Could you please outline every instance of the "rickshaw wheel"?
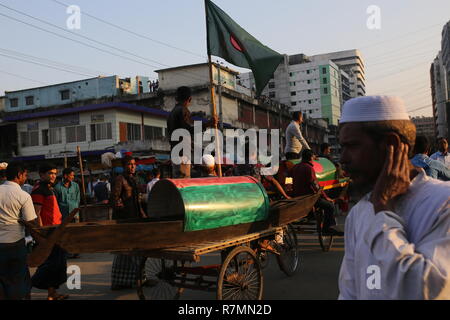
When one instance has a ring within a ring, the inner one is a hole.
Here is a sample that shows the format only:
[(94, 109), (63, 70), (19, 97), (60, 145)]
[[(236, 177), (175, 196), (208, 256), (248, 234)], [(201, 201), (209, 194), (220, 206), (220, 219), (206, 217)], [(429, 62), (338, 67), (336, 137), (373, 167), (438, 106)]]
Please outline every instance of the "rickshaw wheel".
[(139, 274), (137, 282), (137, 293), (141, 301), (142, 300), (178, 300), (184, 290), (183, 288), (179, 288), (173, 285), (173, 281), (176, 275), (175, 270), (177, 265), (177, 261), (168, 260), (151, 258), (147, 258), (142, 261), (139, 271)]
[(319, 241), (321, 247), (323, 252), (329, 252), (333, 244), (334, 238), (334, 236), (323, 233), (323, 224), (324, 226), (323, 217), (323, 212), (322, 210), (318, 210), (316, 214), (317, 228), (317, 230)]
[(254, 252), (251, 248), (244, 246), (239, 246), (234, 249), (228, 254), (221, 267), (217, 284), (217, 300), (261, 300), (263, 293), (263, 276), (260, 263)]
[(299, 267), (299, 261), (298, 242), (296, 232), (294, 228), (290, 225), (283, 228), (283, 243), (281, 244), (274, 242), (278, 251), (281, 255), (277, 255), (278, 264), (280, 268), (286, 275), (290, 277), (295, 274)]

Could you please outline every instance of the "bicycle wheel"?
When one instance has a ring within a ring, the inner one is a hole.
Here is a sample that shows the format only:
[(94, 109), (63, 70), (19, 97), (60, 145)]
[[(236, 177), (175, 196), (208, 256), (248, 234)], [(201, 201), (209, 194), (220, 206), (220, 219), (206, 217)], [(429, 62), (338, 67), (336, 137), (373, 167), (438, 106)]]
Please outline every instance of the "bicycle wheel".
[(280, 268), (286, 275), (290, 277), (294, 275), (297, 271), (300, 265), (298, 247), (298, 242), (296, 232), (293, 226), (289, 225), (283, 229), (283, 240), (281, 245), (275, 242), (278, 251), (281, 255), (277, 255), (277, 261)]
[(317, 230), (319, 242), (323, 252), (329, 252), (333, 244), (334, 238), (334, 236), (329, 234), (324, 233), (323, 230), (324, 226), (323, 211), (319, 210), (316, 214), (317, 228)]
[(261, 300), (263, 292), (263, 277), (260, 264), (253, 250), (248, 247), (242, 246), (237, 247), (228, 254), (223, 263), (220, 271), (217, 286), (217, 300)]
[(175, 270), (177, 263), (176, 261), (166, 260), (162, 259), (147, 258), (142, 263), (140, 267), (138, 281), (137, 291), (138, 295), (141, 300), (178, 300), (184, 289), (176, 287), (172, 284), (175, 277)]

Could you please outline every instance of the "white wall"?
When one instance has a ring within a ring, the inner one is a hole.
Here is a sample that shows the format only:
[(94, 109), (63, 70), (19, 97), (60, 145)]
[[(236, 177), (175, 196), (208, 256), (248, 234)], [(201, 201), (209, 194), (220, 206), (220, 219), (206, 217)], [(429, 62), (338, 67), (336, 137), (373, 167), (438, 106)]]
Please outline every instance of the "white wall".
[[(31, 156), (49, 154), (59, 154), (65, 152), (76, 152), (76, 147), (80, 146), (81, 151), (90, 151), (101, 150), (113, 146), (118, 140), (118, 130), (115, 125), (116, 119), (115, 110), (108, 110), (104, 111), (100, 111), (83, 113), (80, 114), (80, 125), (86, 125), (86, 142), (66, 143), (66, 131), (64, 127), (62, 129), (62, 143), (45, 146), (42, 145), (42, 130), (49, 129), (49, 118), (36, 119), (18, 122), (17, 127), (19, 142), (18, 153), (19, 151), (19, 156)], [(112, 123), (112, 139), (92, 142), (90, 141), (91, 135), (91, 127), (90, 127), (92, 115), (104, 115), (104, 122), (108, 122)], [(39, 146), (27, 147), (21, 147), (20, 132), (26, 132), (28, 124), (36, 123), (37, 121), (39, 128)]]

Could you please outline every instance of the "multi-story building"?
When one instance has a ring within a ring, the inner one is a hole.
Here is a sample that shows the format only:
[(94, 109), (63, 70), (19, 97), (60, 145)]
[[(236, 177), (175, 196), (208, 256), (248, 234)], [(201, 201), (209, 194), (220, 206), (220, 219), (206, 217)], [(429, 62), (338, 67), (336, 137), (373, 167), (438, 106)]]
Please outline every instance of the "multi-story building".
[[(302, 54), (297, 55), (285, 56), (284, 62), (278, 67), (273, 77), (263, 91), (262, 95), (290, 106), (292, 111), (301, 111), (311, 118), (318, 119), (326, 119), (330, 125), (337, 125), (340, 118), (342, 104), (351, 98), (350, 79), (349, 75), (331, 60), (325, 60), (313, 59)], [(253, 75), (250, 73), (239, 76), (241, 83), (248, 88), (252, 88), (254, 84)]]
[(8, 112), (27, 111), (54, 106), (60, 106), (69, 105), (81, 101), (100, 99), (104, 97), (118, 97), (125, 95), (141, 94), (150, 92), (149, 82), (149, 78), (145, 77), (140, 77), (121, 79), (117, 76), (99, 77), (77, 81), (30, 89), (7, 92), (5, 92), (6, 100), (6, 105), (5, 110)]
[(350, 50), (328, 53), (315, 55), (310, 57), (312, 61), (317, 61), (330, 60), (340, 67), (349, 77), (350, 96), (353, 98), (366, 95), (365, 76), (365, 65), (360, 50), (354, 49)]
[(16, 155), (19, 160), (38, 160), (71, 157), (75, 157), (76, 146), (80, 146), (83, 155), (88, 156), (101, 154), (107, 151), (112, 151), (120, 144), (125, 144), (129, 141), (144, 141), (155, 138), (153, 142), (145, 146), (150, 150), (166, 151), (166, 147), (155, 139), (164, 137), (165, 132), (167, 112), (154, 108), (148, 108), (134, 103), (137, 99), (143, 104), (152, 103), (157, 97), (157, 93), (150, 93), (149, 79), (145, 77), (140, 77), (121, 79), (116, 76), (110, 77), (101, 77), (5, 93), (6, 103), (4, 119), (6, 125), (10, 126), (14, 125), (15, 138), (9, 140), (8, 145), (15, 147), (8, 153)]
[[(156, 92), (149, 92), (137, 86), (135, 91), (129, 81), (113, 77), (86, 80), (6, 93), (7, 102), (5, 116), (6, 125), (15, 125), (14, 132), (17, 145), (13, 153), (21, 160), (61, 159), (65, 157), (74, 157), (77, 145), (81, 148), (84, 157), (96, 156), (109, 151), (127, 150), (137, 152), (167, 153), (169, 149), (166, 124), (168, 114), (175, 105), (175, 94), (178, 86), (185, 85), (192, 88), (193, 94), (192, 112), (200, 121), (211, 114), (208, 65), (203, 64), (172, 69), (158, 70), (160, 90)], [(217, 96), (217, 106), (222, 106), (224, 128), (239, 128), (274, 129), (288, 126), (290, 119), (289, 108), (272, 101), (258, 100), (247, 93), (252, 93), (244, 88), (237, 88), (235, 82), (237, 73), (221, 66), (220, 72), (221, 94)], [(218, 68), (215, 67), (215, 81), (218, 85), (219, 75)], [(137, 84), (146, 81), (137, 79)], [(66, 101), (67, 94), (71, 101)], [(8, 141), (12, 146), (15, 142)], [(87, 87), (85, 93), (83, 85)]]
[[(116, 76), (104, 78), (96, 78), (6, 93), (6, 110), (4, 119), (10, 133), (14, 135), (8, 143), (15, 148), (10, 152), (21, 160), (36, 160), (74, 158), (76, 147), (80, 147), (84, 158), (95, 160), (101, 154), (111, 151), (127, 150), (136, 153), (167, 155), (170, 149), (167, 134), (167, 116), (176, 104), (175, 98), (176, 90), (179, 86), (188, 86), (192, 89), (193, 101), (190, 110), (196, 120), (203, 120), (212, 114), (209, 84), (209, 72), (207, 63), (159, 70), (159, 91), (149, 92), (146, 82), (148, 78), (122, 79)], [(214, 65), (213, 72), (214, 82), (217, 87), (216, 102), (218, 112), (222, 111), (223, 128), (228, 129), (279, 129), (282, 137), (291, 120), (290, 107), (266, 98), (256, 99), (251, 89), (241, 86), (236, 80), (238, 73), (226, 67)], [(323, 120), (307, 119), (304, 127), (305, 135), (316, 149), (322, 143), (328, 141), (328, 123)], [(337, 86), (330, 81), (338, 79), (339, 73), (334, 73), (336, 66), (324, 66), (327, 75), (330, 91)]]
[(432, 117), (426, 117), (423, 116), (419, 117), (414, 117), (410, 120), (416, 125), (417, 135), (418, 136), (426, 136), (432, 144), (435, 140), (436, 136), (434, 124), (434, 118)]
[(431, 84), (432, 97), (434, 125), (435, 130), (437, 137), (448, 137), (449, 133), (449, 126), (448, 122), (450, 111), (448, 108), (449, 103), (449, 99), (448, 92), (446, 89), (448, 85), (448, 78), (443, 64), (442, 55), (441, 51), (437, 56), (432, 65), (430, 70)]
[[(450, 20), (444, 27), (442, 33), (441, 49), (442, 51), (442, 62), (446, 71), (447, 79), (450, 79)], [(450, 91), (450, 83), (448, 83), (447, 90), (448, 91)], [(450, 96), (450, 93), (448, 93), (448, 96)]]
[(441, 50), (436, 57), (431, 66), (430, 73), (433, 109), (434, 125), (437, 137), (443, 137), (450, 138), (450, 21), (443, 27), (442, 35)]

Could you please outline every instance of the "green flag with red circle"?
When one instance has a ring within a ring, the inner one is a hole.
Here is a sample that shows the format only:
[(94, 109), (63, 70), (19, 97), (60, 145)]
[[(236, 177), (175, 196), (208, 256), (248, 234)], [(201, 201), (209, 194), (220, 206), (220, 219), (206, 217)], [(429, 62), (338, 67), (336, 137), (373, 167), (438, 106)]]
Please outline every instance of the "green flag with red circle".
[(251, 69), (255, 78), (256, 90), (256, 94), (259, 96), (273, 75), (277, 68), (283, 60), (283, 56), (271, 49), (261, 43), (241, 27), (227, 14), (210, 0), (205, 0), (207, 19), (208, 54), (220, 57), (224, 59), (230, 63), (240, 67)]

